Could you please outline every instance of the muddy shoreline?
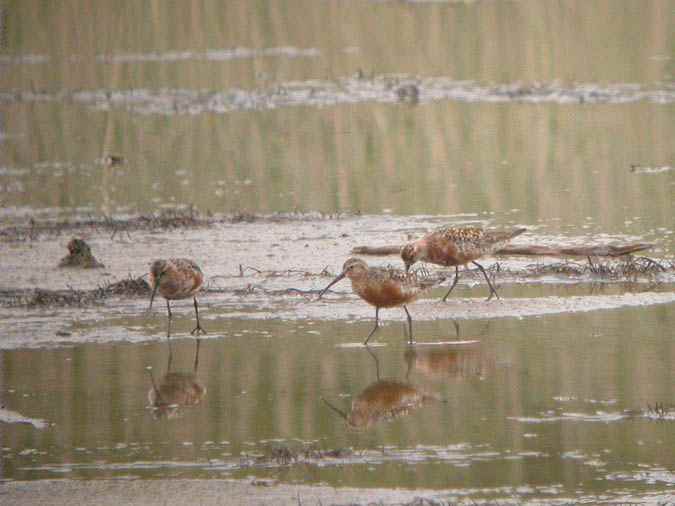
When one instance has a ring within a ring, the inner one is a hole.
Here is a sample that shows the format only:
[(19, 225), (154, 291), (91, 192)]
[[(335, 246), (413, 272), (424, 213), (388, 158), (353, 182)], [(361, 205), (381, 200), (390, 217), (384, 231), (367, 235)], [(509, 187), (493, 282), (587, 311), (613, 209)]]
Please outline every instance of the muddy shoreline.
[[(203, 293), (248, 295), (256, 291), (272, 296), (287, 294), (314, 295), (321, 286), (280, 285), (279, 279), (324, 280), (335, 275), (346, 258), (354, 254), (365, 257), (372, 264), (399, 265), (398, 246), (438, 225), (439, 218), (288, 213), (265, 215), (245, 214), (206, 216), (187, 209), (125, 219), (96, 219), (34, 222), (0, 229), (0, 259), (6, 267), (0, 283), (0, 304), (23, 305), (80, 305), (98, 301), (112, 295), (147, 296), (147, 265), (155, 258), (184, 256), (195, 259), (204, 269), (207, 281)], [(675, 259), (650, 255), (653, 245), (635, 241), (632, 236), (574, 237), (545, 237), (532, 229), (485, 262), (492, 275), (504, 283), (558, 282), (594, 283), (606, 281), (648, 283), (654, 286), (675, 281)], [(85, 238), (97, 260), (91, 269), (80, 269), (61, 259), (71, 237)], [(464, 269), (462, 278), (470, 284), (481, 279), (476, 269)], [(431, 266), (437, 273), (450, 277), (454, 275), (454, 269)]]
[[(207, 281), (199, 297), (204, 319), (213, 330), (207, 337), (224, 337), (229, 319), (332, 322), (338, 320), (370, 322), (374, 310), (355, 296), (347, 283), (335, 287), (319, 302), (316, 294), (333, 278), (353, 249), (367, 242), (375, 247), (402, 243), (443, 222), (438, 217), (287, 215), (257, 216), (245, 220), (240, 217), (201, 217), (190, 211), (151, 219), (145, 217), (114, 221), (39, 224), (40, 232), (31, 238), (27, 228), (13, 230), (13, 234), (26, 240), (4, 240), (0, 260), (4, 267), (0, 287), (0, 325), (4, 330), (3, 348), (44, 346), (109, 341), (141, 342), (163, 334), (165, 313), (159, 309), (147, 314), (149, 292), (146, 280), (148, 264), (157, 257), (190, 257), (201, 265)], [(673, 303), (674, 299), (675, 263), (668, 257), (637, 256), (612, 259), (568, 259), (548, 256), (540, 257), (506, 256), (486, 258), (484, 264), (502, 291), (502, 299), (486, 302), (487, 290), (478, 269), (462, 271), (457, 293), (442, 305), (438, 300), (445, 285), (422, 297), (410, 307), (415, 322), (522, 317)], [(543, 236), (532, 229), (512, 243), (515, 248), (529, 248), (534, 245), (627, 244), (643, 238), (626, 236), (584, 237)], [(106, 267), (87, 269), (57, 267), (69, 241), (74, 236), (85, 238), (95, 256)], [(100, 319), (126, 322), (105, 335), (90, 330), (91, 325)], [(363, 257), (373, 265), (396, 265), (401, 259), (393, 256)], [(403, 319), (403, 313), (394, 309), (383, 312), (385, 327)], [(181, 319), (190, 317), (187, 305), (179, 303), (175, 306)], [(455, 273), (431, 266), (449, 279)]]
[(140, 215), (126, 218), (100, 217), (92, 217), (61, 221), (57, 220), (36, 221), (32, 217), (27, 224), (10, 226), (0, 229), (0, 240), (9, 241), (33, 241), (45, 236), (58, 236), (64, 234), (73, 234), (110, 233), (111, 241), (118, 234), (126, 235), (131, 241), (131, 232), (142, 231), (168, 231), (177, 229), (206, 228), (217, 225), (247, 223), (286, 223), (302, 221), (333, 220), (359, 216), (345, 213), (334, 214), (314, 213), (276, 213), (264, 214), (243, 212), (215, 215), (209, 213), (205, 215), (198, 212), (192, 207), (163, 210), (154, 214)]
[[(629, 502), (637, 504), (665, 504), (673, 499), (672, 495), (655, 492), (639, 494), (604, 494), (600, 497), (589, 494), (566, 497), (561, 495), (555, 488), (545, 487), (505, 487), (501, 490), (493, 490), (493, 497), (483, 497), (468, 490), (455, 493), (451, 491), (371, 488), (335, 488), (326, 486), (294, 485), (279, 484), (273, 480), (236, 481), (232, 480), (121, 480), (47, 480), (28, 482), (6, 482), (0, 485), (0, 497), (9, 504), (58, 505), (85, 504), (96, 496), (96, 504), (102, 506), (123, 504), (134, 505), (166, 505), (197, 503), (201, 505), (234, 505), (267, 504), (297, 506), (304, 504), (331, 504), (335, 505), (374, 504), (409, 506), (431, 506), (452, 503), (472, 498), (483, 504), (555, 504), (559, 505), (575, 503), (583, 497), (584, 501), (607, 500)], [(534, 493), (538, 495), (533, 501), (527, 497)]]

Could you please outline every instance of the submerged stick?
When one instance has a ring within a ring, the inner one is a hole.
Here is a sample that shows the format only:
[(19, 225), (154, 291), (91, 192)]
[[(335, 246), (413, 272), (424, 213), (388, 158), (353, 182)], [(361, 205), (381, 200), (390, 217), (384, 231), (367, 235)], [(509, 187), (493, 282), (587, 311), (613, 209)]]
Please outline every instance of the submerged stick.
[(378, 247), (360, 246), (354, 247), (351, 251), (352, 254), (363, 255), (384, 256), (389, 255), (399, 255), (403, 245), (399, 245), (395, 246), (384, 246)]

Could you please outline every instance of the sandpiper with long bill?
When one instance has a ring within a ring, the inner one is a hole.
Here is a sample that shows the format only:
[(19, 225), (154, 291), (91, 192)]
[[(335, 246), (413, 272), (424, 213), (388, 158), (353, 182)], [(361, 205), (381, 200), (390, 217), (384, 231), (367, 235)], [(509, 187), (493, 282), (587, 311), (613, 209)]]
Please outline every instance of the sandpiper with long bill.
[(455, 266), (455, 278), (449, 290), (441, 300), (445, 301), (456, 285), (459, 278), (459, 266), (468, 264), (470, 262), (477, 266), (483, 274), (491, 291), (487, 300), (491, 299), (493, 295), (499, 297), (483, 266), (476, 261), (483, 256), (491, 254), (502, 248), (513, 238), (525, 232), (526, 228), (519, 228), (507, 231), (487, 231), (478, 227), (460, 227), (446, 226), (435, 230), (415, 241), (407, 244), (401, 250), (401, 255), (407, 270), (418, 261), (422, 261), (444, 266)]
[(203, 273), (198, 265), (191, 260), (183, 258), (158, 259), (152, 263), (150, 271), (150, 284), (153, 288), (148, 312), (152, 309), (153, 300), (157, 292), (166, 299), (169, 324), (170, 329), (172, 314), (169, 301), (193, 297), (196, 319), (196, 326), (190, 333), (197, 334), (206, 333), (200, 324), (198, 306), (196, 295), (202, 287), (204, 279)]
[(350, 279), (353, 291), (361, 298), (376, 308), (375, 325), (364, 342), (366, 345), (379, 326), (379, 309), (402, 306), (407, 316), (410, 343), (413, 343), (412, 319), (406, 305), (416, 299), (422, 292), (443, 281), (443, 277), (431, 277), (428, 272), (422, 269), (407, 272), (391, 267), (369, 267), (363, 260), (356, 258), (350, 258), (344, 263), (342, 271), (332, 282), (321, 291), (319, 298), (323, 296), (330, 287), (346, 277)]

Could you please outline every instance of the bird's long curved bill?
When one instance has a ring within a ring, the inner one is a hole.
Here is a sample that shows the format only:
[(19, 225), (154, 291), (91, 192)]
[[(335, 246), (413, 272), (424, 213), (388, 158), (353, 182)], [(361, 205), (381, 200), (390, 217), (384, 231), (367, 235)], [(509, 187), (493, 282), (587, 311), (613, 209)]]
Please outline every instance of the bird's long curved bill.
[(154, 299), (160, 283), (161, 278), (161, 274), (156, 280), (154, 284), (153, 290), (151, 296), (150, 304), (147, 312), (151, 311)]
[(340, 274), (334, 279), (334, 280), (321, 291), (318, 297), (320, 299), (328, 290), (328, 289), (341, 280), (345, 277), (345, 273), (344, 272)]

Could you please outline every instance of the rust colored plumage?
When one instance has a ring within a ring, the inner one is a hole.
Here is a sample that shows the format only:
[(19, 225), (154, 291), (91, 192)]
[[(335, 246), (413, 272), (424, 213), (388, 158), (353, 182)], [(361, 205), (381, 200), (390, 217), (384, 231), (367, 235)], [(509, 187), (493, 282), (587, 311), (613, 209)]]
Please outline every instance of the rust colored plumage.
[(481, 270), (490, 288), (490, 293), (488, 300), (494, 295), (499, 297), (484, 268), (476, 260), (485, 255), (489, 255), (502, 248), (513, 238), (522, 233), (527, 229), (521, 228), (505, 231), (487, 231), (478, 227), (452, 227), (448, 226), (437, 229), (418, 240), (407, 244), (401, 250), (401, 256), (408, 270), (417, 261), (423, 261), (443, 266), (455, 266), (455, 276), (452, 286), (443, 299), (445, 301), (458, 282), (459, 276), (459, 266), (471, 262)]
[(444, 278), (432, 278), (426, 270), (420, 269), (415, 271), (407, 272), (391, 267), (370, 267), (362, 260), (355, 258), (350, 258), (344, 263), (342, 272), (320, 293), (319, 298), (332, 286), (346, 276), (350, 279), (353, 291), (361, 298), (376, 308), (375, 325), (363, 344), (366, 344), (379, 325), (379, 309), (402, 306), (407, 315), (410, 337), (412, 343), (412, 319), (405, 304), (412, 302), (424, 291), (441, 282)]
[(149, 281), (152, 288), (152, 292), (149, 310), (150, 310), (156, 293), (158, 292), (166, 299), (169, 322), (169, 331), (172, 315), (169, 301), (193, 297), (197, 325), (191, 334), (206, 333), (200, 326), (197, 300), (195, 295), (201, 289), (204, 279), (203, 273), (197, 264), (191, 260), (182, 258), (172, 258), (156, 260), (151, 265)]

